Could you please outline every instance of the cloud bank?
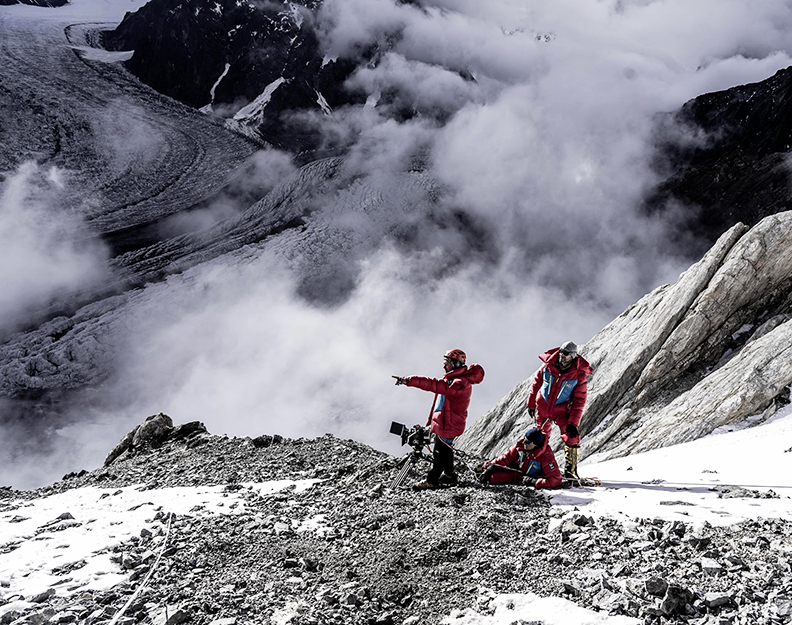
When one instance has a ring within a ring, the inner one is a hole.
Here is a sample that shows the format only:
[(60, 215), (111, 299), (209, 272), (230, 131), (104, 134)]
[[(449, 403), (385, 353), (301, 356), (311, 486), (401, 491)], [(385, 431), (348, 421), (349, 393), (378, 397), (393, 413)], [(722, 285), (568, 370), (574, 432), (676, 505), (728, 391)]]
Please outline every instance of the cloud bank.
[(20, 166), (16, 173), (8, 177), (0, 190), (0, 337), (28, 323), (28, 316), (51, 301), (94, 283), (105, 275), (105, 251), (101, 245), (88, 239), (88, 233), (78, 216), (63, 207), (62, 196), (68, 192), (67, 173), (55, 167), (44, 169), (29, 161)]
[[(626, 307), (658, 284), (675, 280), (700, 251), (700, 242), (677, 237), (673, 216), (648, 217), (639, 211), (640, 198), (657, 180), (650, 166), (657, 115), (673, 111), (698, 94), (764, 79), (791, 63), (792, 8), (781, 0), (753, 3), (731, 0), (604, 1), (428, 0), (400, 3), (393, 0), (326, 0), (318, 17), (328, 58), (354, 54), (374, 41), (379, 47), (378, 59), (351, 76), (349, 86), (366, 92), (367, 103), (313, 119), (332, 145), (345, 145), (349, 154), (337, 189), (316, 207), (306, 238), (287, 232), (241, 262), (213, 262), (146, 289), (112, 333), (119, 359), (115, 376), (100, 389), (103, 404), (81, 409), (78, 422), (60, 433), (77, 449), (101, 432), (108, 450), (128, 429), (149, 414), (167, 412), (178, 422), (200, 419), (216, 434), (310, 436), (331, 432), (400, 453), (386, 432), (391, 419), (410, 424), (425, 420), (432, 397), (417, 390), (392, 387), (390, 375), (441, 375), (441, 354), (458, 346), (488, 371), (484, 383), (474, 390), (469, 419), (475, 419), (539, 366), (538, 354), (569, 339), (582, 344)], [(405, 172), (421, 170), (434, 181), (417, 191), (403, 184)], [(291, 167), (275, 156), (263, 169), (286, 176)], [(97, 464), (97, 445), (77, 456), (88, 466)], [(197, 226), (173, 221), (176, 232)], [(357, 190), (357, 205), (344, 201)]]

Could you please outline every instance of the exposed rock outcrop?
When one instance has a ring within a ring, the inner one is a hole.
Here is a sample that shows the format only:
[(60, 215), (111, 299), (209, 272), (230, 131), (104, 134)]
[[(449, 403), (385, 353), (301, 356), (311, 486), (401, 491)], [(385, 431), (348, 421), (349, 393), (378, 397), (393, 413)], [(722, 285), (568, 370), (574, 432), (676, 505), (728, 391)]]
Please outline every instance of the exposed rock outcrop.
[(174, 427), (172, 419), (167, 415), (160, 413), (148, 417), (143, 423), (137, 426), (125, 435), (119, 443), (107, 456), (104, 463), (105, 467), (110, 466), (125, 454), (132, 456), (144, 451), (158, 448), (168, 441), (176, 441), (207, 433), (206, 428), (203, 423), (197, 421), (191, 422)]
[(299, 113), (309, 111), (322, 114), (344, 105), (365, 102), (365, 96), (347, 89), (344, 82), (358, 66), (352, 60), (327, 58), (320, 44), (316, 17), (322, 0), (274, 1), (262, 3), (222, 0), (214, 2), (171, 0), (153, 0), (134, 13), (128, 13), (116, 29), (105, 34), (104, 41), (109, 49), (135, 51), (126, 66), (146, 84), (163, 93), (201, 110), (221, 112), (224, 117), (237, 113), (234, 118), (255, 129), (271, 144), (294, 153), (317, 147), (322, 139), (311, 125), (299, 123)]
[[(581, 427), (585, 436), (582, 453), (607, 452), (613, 457), (702, 437), (721, 426), (739, 423), (752, 416), (770, 414), (788, 399), (788, 388), (792, 380), (792, 211), (766, 218), (750, 230), (740, 223), (724, 234), (704, 258), (682, 274), (676, 284), (662, 286), (638, 301), (588, 342), (581, 350), (594, 369)], [(525, 406), (530, 380), (524, 381), (463, 435), (462, 449), (490, 455), (502, 452), (530, 423)]]

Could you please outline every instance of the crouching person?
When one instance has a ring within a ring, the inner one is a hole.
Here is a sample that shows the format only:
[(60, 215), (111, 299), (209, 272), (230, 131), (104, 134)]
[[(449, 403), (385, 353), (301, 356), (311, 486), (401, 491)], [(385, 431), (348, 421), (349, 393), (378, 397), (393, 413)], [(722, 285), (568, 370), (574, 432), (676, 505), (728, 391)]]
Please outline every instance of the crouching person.
[(516, 442), (514, 446), (497, 459), (485, 462), (479, 480), (483, 483), (495, 484), (514, 483), (520, 483), (538, 488), (559, 488), (562, 483), (562, 475), (552, 450), (548, 445), (547, 436), (538, 428), (532, 428)]

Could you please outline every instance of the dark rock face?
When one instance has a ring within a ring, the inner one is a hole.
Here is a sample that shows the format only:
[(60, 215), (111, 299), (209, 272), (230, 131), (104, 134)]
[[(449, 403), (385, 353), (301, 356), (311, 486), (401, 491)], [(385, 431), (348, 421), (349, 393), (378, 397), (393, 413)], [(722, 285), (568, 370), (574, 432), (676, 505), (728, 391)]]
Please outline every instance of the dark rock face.
[(738, 222), (753, 226), (766, 216), (792, 209), (788, 156), (792, 140), (792, 68), (786, 68), (764, 81), (700, 96), (686, 103), (679, 112), (661, 122), (658, 133), (659, 155), (657, 166), (662, 174), (669, 177), (647, 198), (646, 206), (650, 210), (663, 210), (678, 203), (696, 208), (690, 214), (687, 224), (692, 231), (711, 243), (726, 230)]
[(269, 85), (273, 89), (266, 104), (267, 116), (257, 121), (260, 135), (273, 145), (296, 153), (317, 146), (320, 138), (308, 125), (295, 122), (293, 114), (305, 111), (321, 112), (325, 106), (333, 108), (356, 101), (360, 97), (345, 90), (343, 84), (356, 65), (348, 60), (325, 60), (315, 29), (315, 13), (321, 4), (320, 0), (276, 1), (261, 3), (238, 2), (234, 0), (153, 0), (136, 12), (127, 14), (116, 30), (104, 34), (104, 44), (111, 50), (135, 50), (126, 67), (140, 79), (158, 91), (192, 106), (201, 107), (212, 104), (215, 111), (226, 117), (263, 94)]

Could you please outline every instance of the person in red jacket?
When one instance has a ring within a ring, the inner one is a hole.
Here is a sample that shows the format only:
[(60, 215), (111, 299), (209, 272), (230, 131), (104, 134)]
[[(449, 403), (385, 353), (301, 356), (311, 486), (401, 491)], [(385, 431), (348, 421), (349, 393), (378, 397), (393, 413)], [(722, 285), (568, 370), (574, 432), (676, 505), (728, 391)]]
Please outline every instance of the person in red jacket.
[(589, 363), (577, 353), (578, 349), (575, 343), (568, 341), (559, 347), (550, 350), (538, 356), (544, 363), (535, 374), (527, 402), (529, 414), (535, 419), (536, 425), (548, 438), (554, 422), (558, 425), (565, 448), (565, 463), (564, 478), (580, 479), (577, 472), (580, 439), (579, 426), (587, 395), (587, 385), (588, 377), (592, 372)]
[(478, 384), (484, 379), (484, 369), (478, 364), (466, 365), (466, 353), (459, 349), (452, 349), (444, 354), (444, 367), (445, 375), (441, 378), (414, 376), (403, 377), (393, 376), (396, 380), (396, 385), (404, 385), (435, 393), (434, 404), (426, 425), (430, 426), (430, 432), (435, 435), (432, 466), (425, 481), (414, 485), (416, 489), (436, 488), (442, 483), (450, 485), (456, 485), (458, 480), (454, 467), (453, 440), (464, 432), (473, 384)]
[(547, 436), (538, 428), (532, 428), (511, 447), (506, 453), (494, 460), (483, 463), (483, 472), (478, 479), (483, 483), (495, 484), (512, 483), (520, 483), (538, 488), (559, 488), (562, 483), (562, 475), (552, 450), (547, 444)]

